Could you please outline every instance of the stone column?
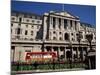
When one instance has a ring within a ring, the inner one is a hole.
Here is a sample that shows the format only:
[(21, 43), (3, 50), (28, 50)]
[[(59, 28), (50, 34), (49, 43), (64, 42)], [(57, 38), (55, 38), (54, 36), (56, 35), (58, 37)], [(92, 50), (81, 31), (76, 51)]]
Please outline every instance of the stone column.
[(64, 29), (64, 19), (61, 19), (61, 29)]
[(75, 30), (75, 21), (72, 20), (72, 29)]
[(58, 22), (58, 18), (54, 18), (56, 19), (55, 22), (56, 20), (55, 26), (57, 30), (58, 28), (58, 24), (59, 26)]
[(53, 29), (53, 17), (50, 17), (50, 29)]
[(77, 30), (80, 30), (80, 23), (81, 22), (77, 21)]
[(78, 47), (75, 48), (77, 48), (76, 51), (77, 58), (79, 58)]
[(60, 47), (58, 47), (58, 52), (57, 50), (58, 58), (58, 62), (60, 59)]
[(73, 46), (72, 49), (72, 63), (74, 60), (73, 50)]
[(70, 29), (70, 20), (67, 20), (68, 29)]

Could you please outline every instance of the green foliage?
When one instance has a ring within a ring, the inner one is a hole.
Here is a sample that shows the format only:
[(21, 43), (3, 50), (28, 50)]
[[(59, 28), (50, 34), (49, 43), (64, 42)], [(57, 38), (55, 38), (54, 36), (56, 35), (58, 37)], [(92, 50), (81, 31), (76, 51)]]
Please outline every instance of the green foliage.
[(37, 68), (34, 67), (36, 66), (30, 65), (18, 65), (20, 66), (16, 65), (11, 66), (11, 70), (14, 71), (18, 71), (31, 70), (37, 70), (35, 69), (42, 70), (52, 70), (54, 65), (55, 70), (56, 69), (71, 69), (71, 67), (74, 68), (85, 68), (87, 66), (85, 64), (81, 63), (74, 63), (70, 64), (68, 63), (60, 64), (56, 63), (58, 64), (55, 64), (51, 63), (53, 64), (49, 63), (47, 64), (38, 64)]

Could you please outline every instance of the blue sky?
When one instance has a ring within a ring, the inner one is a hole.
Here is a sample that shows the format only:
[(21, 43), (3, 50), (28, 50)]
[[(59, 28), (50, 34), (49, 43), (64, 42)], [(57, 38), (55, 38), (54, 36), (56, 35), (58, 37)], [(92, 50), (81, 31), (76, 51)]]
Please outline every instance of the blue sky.
[[(52, 3), (46, 3), (36, 2), (32, 2), (18, 1), (12, 1), (11, 6), (11, 10), (13, 10), (25, 12), (34, 13), (38, 14), (43, 15), (44, 12), (48, 12), (52, 10), (55, 11), (62, 11), (62, 4)], [(80, 17), (81, 22), (83, 22), (91, 24), (95, 26), (96, 24), (96, 6), (82, 5), (77, 5), (69, 4), (65, 4), (64, 6), (64, 10), (70, 12), (72, 14)]]

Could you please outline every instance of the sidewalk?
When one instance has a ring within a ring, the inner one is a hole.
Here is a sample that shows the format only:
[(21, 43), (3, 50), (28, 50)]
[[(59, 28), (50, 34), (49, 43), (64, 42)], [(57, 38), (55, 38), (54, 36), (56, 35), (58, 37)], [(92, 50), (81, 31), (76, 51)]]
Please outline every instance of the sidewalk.
[(74, 68), (72, 69), (61, 69), (49, 70), (35, 70), (23, 71), (13, 71), (10, 73), (15, 74), (25, 74), (38, 73), (43, 73), (54, 72), (58, 72), (69, 71), (73, 71), (86, 70), (83, 68)]

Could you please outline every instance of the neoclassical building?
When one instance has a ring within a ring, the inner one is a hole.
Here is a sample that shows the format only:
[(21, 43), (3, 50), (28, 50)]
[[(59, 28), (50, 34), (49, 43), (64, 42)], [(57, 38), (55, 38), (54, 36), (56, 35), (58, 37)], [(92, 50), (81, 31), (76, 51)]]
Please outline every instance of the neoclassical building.
[[(20, 60), (23, 62), (25, 62), (25, 56), (27, 52), (54, 52), (58, 55), (57, 59), (60, 61), (64, 61), (65, 59), (67, 62), (68, 54), (71, 50), (71, 55), (73, 59), (71, 60), (77, 60), (81, 58), (83, 60), (85, 60), (85, 55), (86, 57), (87, 53), (90, 49), (88, 41), (86, 38), (86, 34), (92, 34), (93, 36), (93, 38), (91, 42), (92, 48), (92, 49), (96, 50), (95, 45), (96, 47), (96, 32), (95, 27), (92, 27), (92, 25), (85, 23), (83, 23), (81, 22), (79, 17), (72, 14), (66, 11), (57, 12), (53, 11), (47, 12), (49, 13), (44, 13), (43, 15), (39, 15), (31, 13), (20, 12), (16, 11), (12, 11), (11, 16), (11, 60), (15, 62)], [(81, 37), (78, 36), (81, 35)]]

